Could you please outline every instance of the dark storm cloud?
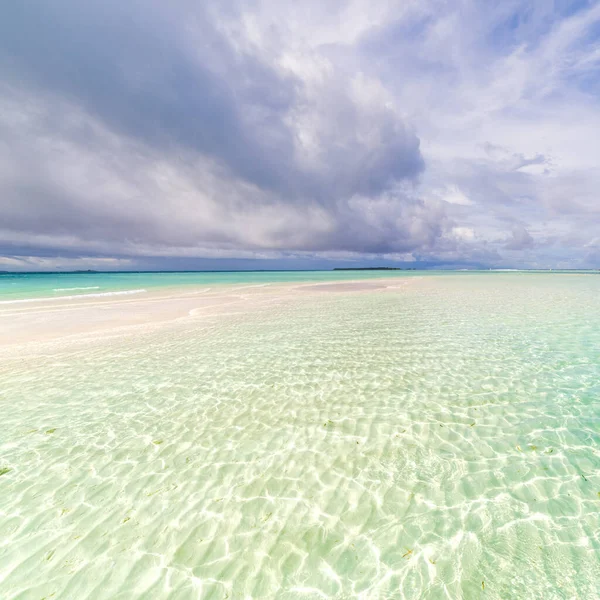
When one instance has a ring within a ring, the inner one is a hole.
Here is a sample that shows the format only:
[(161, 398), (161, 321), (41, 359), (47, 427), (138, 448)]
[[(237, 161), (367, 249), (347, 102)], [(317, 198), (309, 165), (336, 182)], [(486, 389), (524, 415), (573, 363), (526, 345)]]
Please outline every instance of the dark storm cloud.
[[(261, 186), (282, 186), (281, 169), (292, 161), (292, 146), (289, 133), (280, 121), (294, 94), (294, 81), (281, 79), (269, 68), (248, 56), (234, 55), (229, 45), (210, 25), (203, 11), (192, 10), (190, 3), (175, 3), (176, 12), (171, 12), (160, 2), (135, 2), (58, 0), (51, 2), (25, 0), (9, 3), (0, 22), (0, 46), (5, 57), (4, 64), (14, 79), (22, 79), (35, 86), (64, 94), (117, 130), (160, 147), (183, 145), (219, 158), (237, 173)], [(200, 39), (196, 57), (185, 43), (186, 26), (194, 26)]]
[[(413, 180), (423, 168), (418, 139), (387, 107), (364, 107), (350, 98), (348, 81), (335, 75), (314, 94), (297, 74), (274, 67), (259, 53), (241, 49), (220, 30), (218, 12), (188, 1), (175, 3), (56, 0), (52, 2), (23, 1), (6, 4), (0, 26), (0, 67), (14, 97), (38, 98), (43, 110), (35, 110), (35, 129), (28, 123), (17, 129), (5, 123), (3, 136), (22, 152), (4, 189), (0, 228), (32, 236), (69, 235), (98, 243), (119, 252), (118, 244), (199, 247), (221, 245), (225, 248), (384, 251), (408, 249), (423, 241), (378, 214), (369, 223), (365, 216), (373, 211), (363, 199), (387, 192), (403, 179)], [(57, 139), (57, 146), (73, 144), (100, 159), (104, 177), (111, 177), (129, 193), (98, 193), (81, 182), (75, 187), (56, 175), (67, 167), (50, 149), (37, 148), (39, 139)], [(182, 200), (143, 179), (140, 153), (163, 157), (176, 165), (201, 197)], [(107, 159), (94, 122), (139, 147), (117, 160)], [(303, 134), (294, 123), (298, 113), (319, 122), (312, 134), (318, 149), (306, 162), (299, 154), (299, 139)], [(238, 219), (257, 210), (266, 210), (260, 235), (228, 228), (230, 218)], [(60, 102), (86, 115), (74, 124), (61, 114)], [(195, 159), (210, 161), (210, 182), (194, 172)], [(403, 211), (415, 203), (398, 193), (394, 201)], [(213, 212), (215, 221), (190, 226), (204, 212)], [(440, 228), (425, 219), (426, 239)], [(348, 206), (354, 197), (363, 197), (361, 210)], [(219, 9), (234, 15), (234, 4)], [(217, 206), (208, 210), (206, 196)], [(321, 218), (306, 214), (320, 210)], [(34, 170), (24, 166), (34, 160)]]
[[(303, 83), (290, 75), (283, 76), (257, 58), (234, 50), (198, 3), (178, 2), (168, 6), (159, 2), (132, 2), (59, 0), (48, 2), (26, 0), (9, 4), (0, 25), (0, 46), (5, 57), (4, 65), (14, 78), (21, 78), (28, 83), (66, 95), (117, 130), (161, 148), (182, 145), (218, 159), (236, 175), (268, 190), (284, 193), (288, 199), (309, 195), (324, 201), (341, 186), (345, 193), (373, 193), (385, 188), (390, 180), (412, 176), (422, 168), (417, 142), (388, 114), (372, 126), (380, 128), (381, 140), (378, 147), (365, 154), (358, 145), (348, 148), (330, 139), (329, 172), (325, 175), (305, 174), (294, 162), (294, 132), (283, 122)], [(355, 119), (354, 106), (338, 106), (344, 117), (343, 128), (352, 134)], [(359, 160), (350, 160), (350, 153)]]

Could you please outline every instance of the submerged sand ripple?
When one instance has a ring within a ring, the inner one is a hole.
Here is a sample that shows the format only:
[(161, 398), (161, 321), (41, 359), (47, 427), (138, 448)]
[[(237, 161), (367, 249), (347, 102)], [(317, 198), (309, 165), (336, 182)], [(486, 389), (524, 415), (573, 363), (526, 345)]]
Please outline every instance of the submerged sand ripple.
[(0, 465), (11, 469), (0, 477), (0, 595), (4, 598), (458, 598), (587, 598), (597, 597), (600, 578), (600, 458), (597, 429), (600, 391), (598, 286), (595, 282), (534, 284), (518, 280), (500, 285), (491, 280), (467, 283), (447, 278), (375, 293), (307, 294), (244, 291), (227, 307), (145, 328), (127, 329), (95, 339), (48, 341), (39, 355), (1, 362), (0, 388), (3, 416)]

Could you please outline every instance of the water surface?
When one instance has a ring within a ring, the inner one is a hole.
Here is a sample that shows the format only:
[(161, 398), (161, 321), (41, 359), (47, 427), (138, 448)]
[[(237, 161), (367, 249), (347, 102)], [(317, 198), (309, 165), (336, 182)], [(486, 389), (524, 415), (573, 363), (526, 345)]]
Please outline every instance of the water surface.
[(583, 275), (458, 274), (417, 278), (395, 289), (288, 294), (284, 300), (269, 291), (248, 310), (237, 304), (226, 314), (196, 317), (83, 342), (55, 342), (28, 357), (5, 355), (0, 364), (0, 597), (36, 599), (225, 598), (432, 598), (552, 599), (600, 597), (600, 277)]

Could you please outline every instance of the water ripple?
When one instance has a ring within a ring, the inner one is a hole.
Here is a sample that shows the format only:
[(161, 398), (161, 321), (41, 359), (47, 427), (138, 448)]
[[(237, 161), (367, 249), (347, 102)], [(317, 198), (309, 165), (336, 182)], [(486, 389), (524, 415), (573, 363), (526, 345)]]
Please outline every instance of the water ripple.
[(338, 598), (595, 598), (600, 596), (600, 316), (597, 282), (558, 279), (490, 279), (430, 278), (407, 288), (324, 294), (316, 290), (282, 302), (265, 286), (265, 302), (249, 313), (237, 305), (228, 315), (195, 315), (156, 327), (78, 344), (55, 343), (54, 351), (0, 365), (0, 400), (3, 418), (0, 452), (0, 594), (3, 598), (115, 599), (120, 598)]

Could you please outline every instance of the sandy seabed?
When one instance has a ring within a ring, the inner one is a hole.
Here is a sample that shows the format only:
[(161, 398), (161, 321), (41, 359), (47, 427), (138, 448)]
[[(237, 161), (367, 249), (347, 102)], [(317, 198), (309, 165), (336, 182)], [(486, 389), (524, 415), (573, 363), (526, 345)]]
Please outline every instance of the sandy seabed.
[(0, 597), (9, 599), (400, 598), (584, 599), (600, 597), (600, 407), (600, 278), (522, 277), (503, 275), (455, 276), (317, 284), (275, 284), (176, 289), (122, 296), (7, 304), (0, 307)]

